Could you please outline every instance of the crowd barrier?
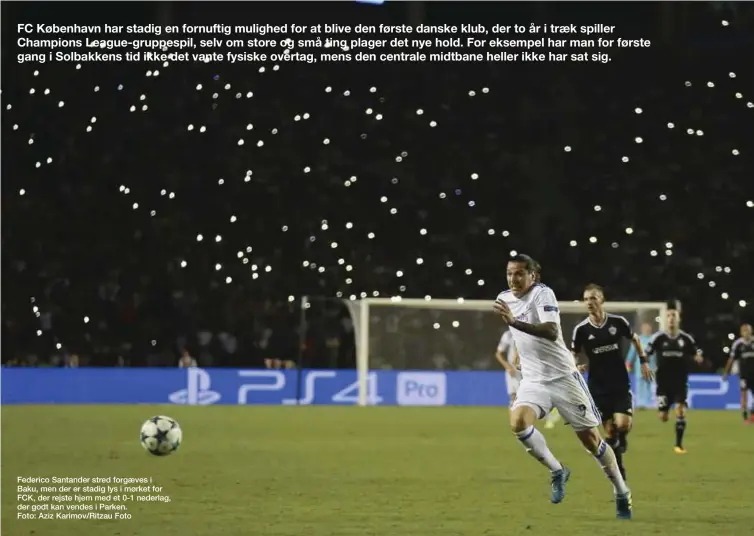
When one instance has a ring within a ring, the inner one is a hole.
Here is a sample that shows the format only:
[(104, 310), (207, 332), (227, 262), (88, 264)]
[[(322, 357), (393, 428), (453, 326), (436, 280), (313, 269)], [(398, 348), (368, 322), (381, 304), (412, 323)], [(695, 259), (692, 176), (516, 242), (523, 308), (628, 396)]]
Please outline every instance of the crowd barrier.
[[(178, 404), (201, 405), (217, 404), (236, 405), (355, 405), (358, 398), (357, 373), (353, 370), (288, 370), (116, 368), (5, 368), (0, 372), (2, 404)], [(370, 404), (392, 406), (508, 406), (509, 400), (505, 386), (506, 372), (478, 371), (372, 371), (368, 379)], [(699, 374), (690, 376), (688, 401), (691, 407), (699, 409), (739, 409), (738, 378), (731, 376), (727, 382), (717, 375)]]

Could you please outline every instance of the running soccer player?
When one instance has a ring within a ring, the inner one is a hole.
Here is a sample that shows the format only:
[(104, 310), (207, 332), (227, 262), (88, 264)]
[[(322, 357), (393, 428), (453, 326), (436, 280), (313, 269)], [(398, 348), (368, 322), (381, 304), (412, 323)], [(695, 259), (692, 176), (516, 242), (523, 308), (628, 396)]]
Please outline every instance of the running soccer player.
[(581, 442), (595, 458), (614, 487), (617, 518), (630, 519), (632, 515), (631, 493), (620, 473), (614, 452), (599, 434), (600, 417), (586, 385), (563, 339), (558, 304), (554, 292), (543, 284), (535, 282), (534, 260), (525, 255), (516, 255), (508, 261), (506, 273), (509, 289), (499, 294), (492, 309), (510, 328), (520, 357), (522, 376), (516, 399), (510, 413), (510, 424), (513, 432), (529, 454), (551, 471), (551, 503), (562, 503), (571, 471), (561, 464), (547, 446), (544, 435), (534, 427), (534, 423), (545, 416), (554, 407), (558, 408), (563, 419), (572, 426)]
[(734, 362), (738, 362), (739, 366), (741, 408), (745, 422), (754, 423), (754, 398), (752, 402), (752, 409), (749, 411), (748, 400), (748, 391), (751, 391), (754, 397), (754, 336), (752, 336), (752, 326), (749, 324), (743, 324), (740, 329), (740, 337), (733, 344), (731, 348), (730, 355), (725, 367), (723, 376), (726, 381)]
[(589, 370), (588, 386), (600, 413), (608, 444), (612, 447), (623, 479), (627, 479), (622, 457), (628, 447), (627, 436), (632, 427), (633, 401), (630, 379), (626, 368), (621, 346), (621, 340), (629, 340), (638, 354), (643, 381), (652, 381), (652, 373), (639, 338), (634, 333), (628, 321), (622, 316), (607, 313), (603, 306), (605, 301), (604, 290), (599, 285), (589, 284), (582, 295), (588, 311), (588, 317), (574, 328), (572, 339), (572, 352), (577, 363), (582, 352), (588, 362), (578, 368), (582, 371)]
[[(635, 379), (636, 395), (635, 407), (642, 409), (652, 407), (654, 407), (653, 400), (655, 387), (654, 382), (645, 381), (643, 378), (642, 368), (639, 362), (639, 354), (634, 346), (631, 346), (626, 362), (627, 369), (634, 372)], [(638, 335), (642, 348), (646, 348), (652, 338), (654, 330), (650, 323), (643, 323), (639, 334)], [(654, 374), (657, 368), (656, 361), (656, 356), (649, 356), (649, 368)]]
[(693, 337), (680, 329), (680, 311), (671, 309), (666, 312), (667, 330), (657, 332), (649, 344), (646, 350), (647, 355), (656, 355), (658, 366), (656, 378), (657, 384), (657, 401), (659, 416), (663, 422), (667, 422), (670, 408), (675, 405), (676, 420), (675, 425), (676, 439), (674, 451), (679, 454), (683, 454), (687, 452), (683, 445), (683, 440), (687, 424), (686, 420), (689, 365), (691, 359), (700, 364), (704, 361), (701, 350), (697, 346)]
[(506, 379), (507, 389), (511, 406), (515, 402), (516, 394), (520, 380), (520, 373), (516, 365), (518, 359), (516, 350), (511, 331), (507, 330), (501, 337), (496, 352), (496, 359), (506, 371), (508, 375)]

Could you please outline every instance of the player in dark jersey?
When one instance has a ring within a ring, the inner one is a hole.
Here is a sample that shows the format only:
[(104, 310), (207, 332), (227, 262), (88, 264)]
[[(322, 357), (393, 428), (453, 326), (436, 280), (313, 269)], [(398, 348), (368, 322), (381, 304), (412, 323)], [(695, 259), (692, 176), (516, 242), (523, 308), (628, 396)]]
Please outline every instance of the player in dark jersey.
[(726, 364), (723, 377), (726, 381), (734, 362), (738, 362), (739, 368), (741, 405), (743, 416), (745, 422), (754, 423), (754, 399), (752, 402), (752, 408), (750, 411), (747, 399), (749, 390), (754, 396), (754, 336), (752, 336), (752, 326), (749, 324), (743, 324), (740, 329), (740, 338), (735, 341), (731, 347), (730, 356)]
[(680, 312), (676, 310), (668, 310), (666, 314), (667, 330), (656, 332), (646, 349), (648, 355), (657, 355), (657, 371), (656, 375), (657, 387), (656, 393), (659, 416), (663, 422), (667, 422), (670, 408), (675, 406), (676, 421), (675, 426), (676, 435), (675, 452), (684, 455), (686, 451), (682, 444), (687, 423), (686, 421), (689, 366), (691, 359), (701, 364), (704, 360), (701, 352), (692, 336), (680, 329)]
[(583, 297), (590, 315), (574, 328), (572, 340), (572, 351), (577, 362), (581, 353), (587, 357), (589, 363), (578, 366), (583, 371), (589, 370), (588, 386), (594, 401), (602, 417), (602, 423), (606, 433), (608, 444), (614, 449), (620, 471), (625, 480), (626, 474), (622, 459), (627, 449), (627, 435), (632, 427), (633, 401), (630, 381), (621, 344), (621, 340), (628, 340), (633, 343), (641, 364), (642, 377), (648, 381), (652, 381), (652, 374), (640, 340), (624, 317), (607, 313), (603, 306), (605, 299), (603, 290), (599, 285), (590, 284), (585, 288)]

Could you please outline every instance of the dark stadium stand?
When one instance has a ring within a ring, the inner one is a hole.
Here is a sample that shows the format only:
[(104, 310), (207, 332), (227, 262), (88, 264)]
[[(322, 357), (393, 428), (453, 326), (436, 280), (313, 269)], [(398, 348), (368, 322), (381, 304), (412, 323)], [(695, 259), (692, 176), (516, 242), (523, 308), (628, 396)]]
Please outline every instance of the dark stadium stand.
[[(739, 323), (754, 320), (754, 144), (751, 132), (754, 96), (752, 7), (721, 4), (606, 5), (345, 5), (337, 16), (378, 22), (474, 21), (482, 10), (487, 20), (536, 20), (616, 24), (623, 37), (651, 39), (652, 48), (617, 51), (609, 64), (349, 65), (237, 64), (17, 64), (15, 23), (42, 19), (40, 5), (3, 4), (2, 165), (3, 227), (2, 360), (11, 365), (65, 365), (73, 354), (84, 365), (176, 365), (184, 347), (204, 366), (284, 366), (290, 361), (317, 367), (353, 367), (353, 344), (337, 297), (385, 296), (492, 299), (505, 287), (504, 264), (511, 251), (526, 252), (542, 262), (544, 279), (562, 300), (576, 300), (586, 282), (603, 284), (611, 301), (681, 301), (685, 329), (695, 335), (715, 367), (720, 367)], [(58, 12), (61, 20), (101, 22), (111, 8), (120, 22), (233, 22), (233, 5), (187, 3), (134, 7), (101, 5)], [(308, 330), (301, 334), (300, 297), (325, 297), (308, 311)], [(244, 4), (251, 20), (265, 6)], [(285, 16), (287, 7), (275, 7), (270, 18)]]

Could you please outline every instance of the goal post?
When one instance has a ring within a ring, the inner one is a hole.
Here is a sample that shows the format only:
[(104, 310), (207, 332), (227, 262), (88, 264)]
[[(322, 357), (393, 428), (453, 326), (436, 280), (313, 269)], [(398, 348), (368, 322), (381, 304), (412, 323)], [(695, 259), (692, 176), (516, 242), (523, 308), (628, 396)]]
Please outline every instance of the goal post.
[[(344, 300), (352, 317), (356, 342), (356, 356), (358, 387), (358, 404), (364, 406), (374, 404), (370, 393), (370, 371), (382, 370), (497, 370), (494, 356), (497, 343), (506, 326), (492, 312), (493, 300), (378, 298), (366, 298), (359, 300)], [(617, 301), (604, 303), (605, 311), (625, 316), (637, 331), (643, 323), (651, 323), (653, 330), (664, 329), (667, 304), (663, 302), (627, 302)], [(574, 327), (586, 317), (587, 311), (582, 301), (559, 302), (563, 335), (567, 345)]]

